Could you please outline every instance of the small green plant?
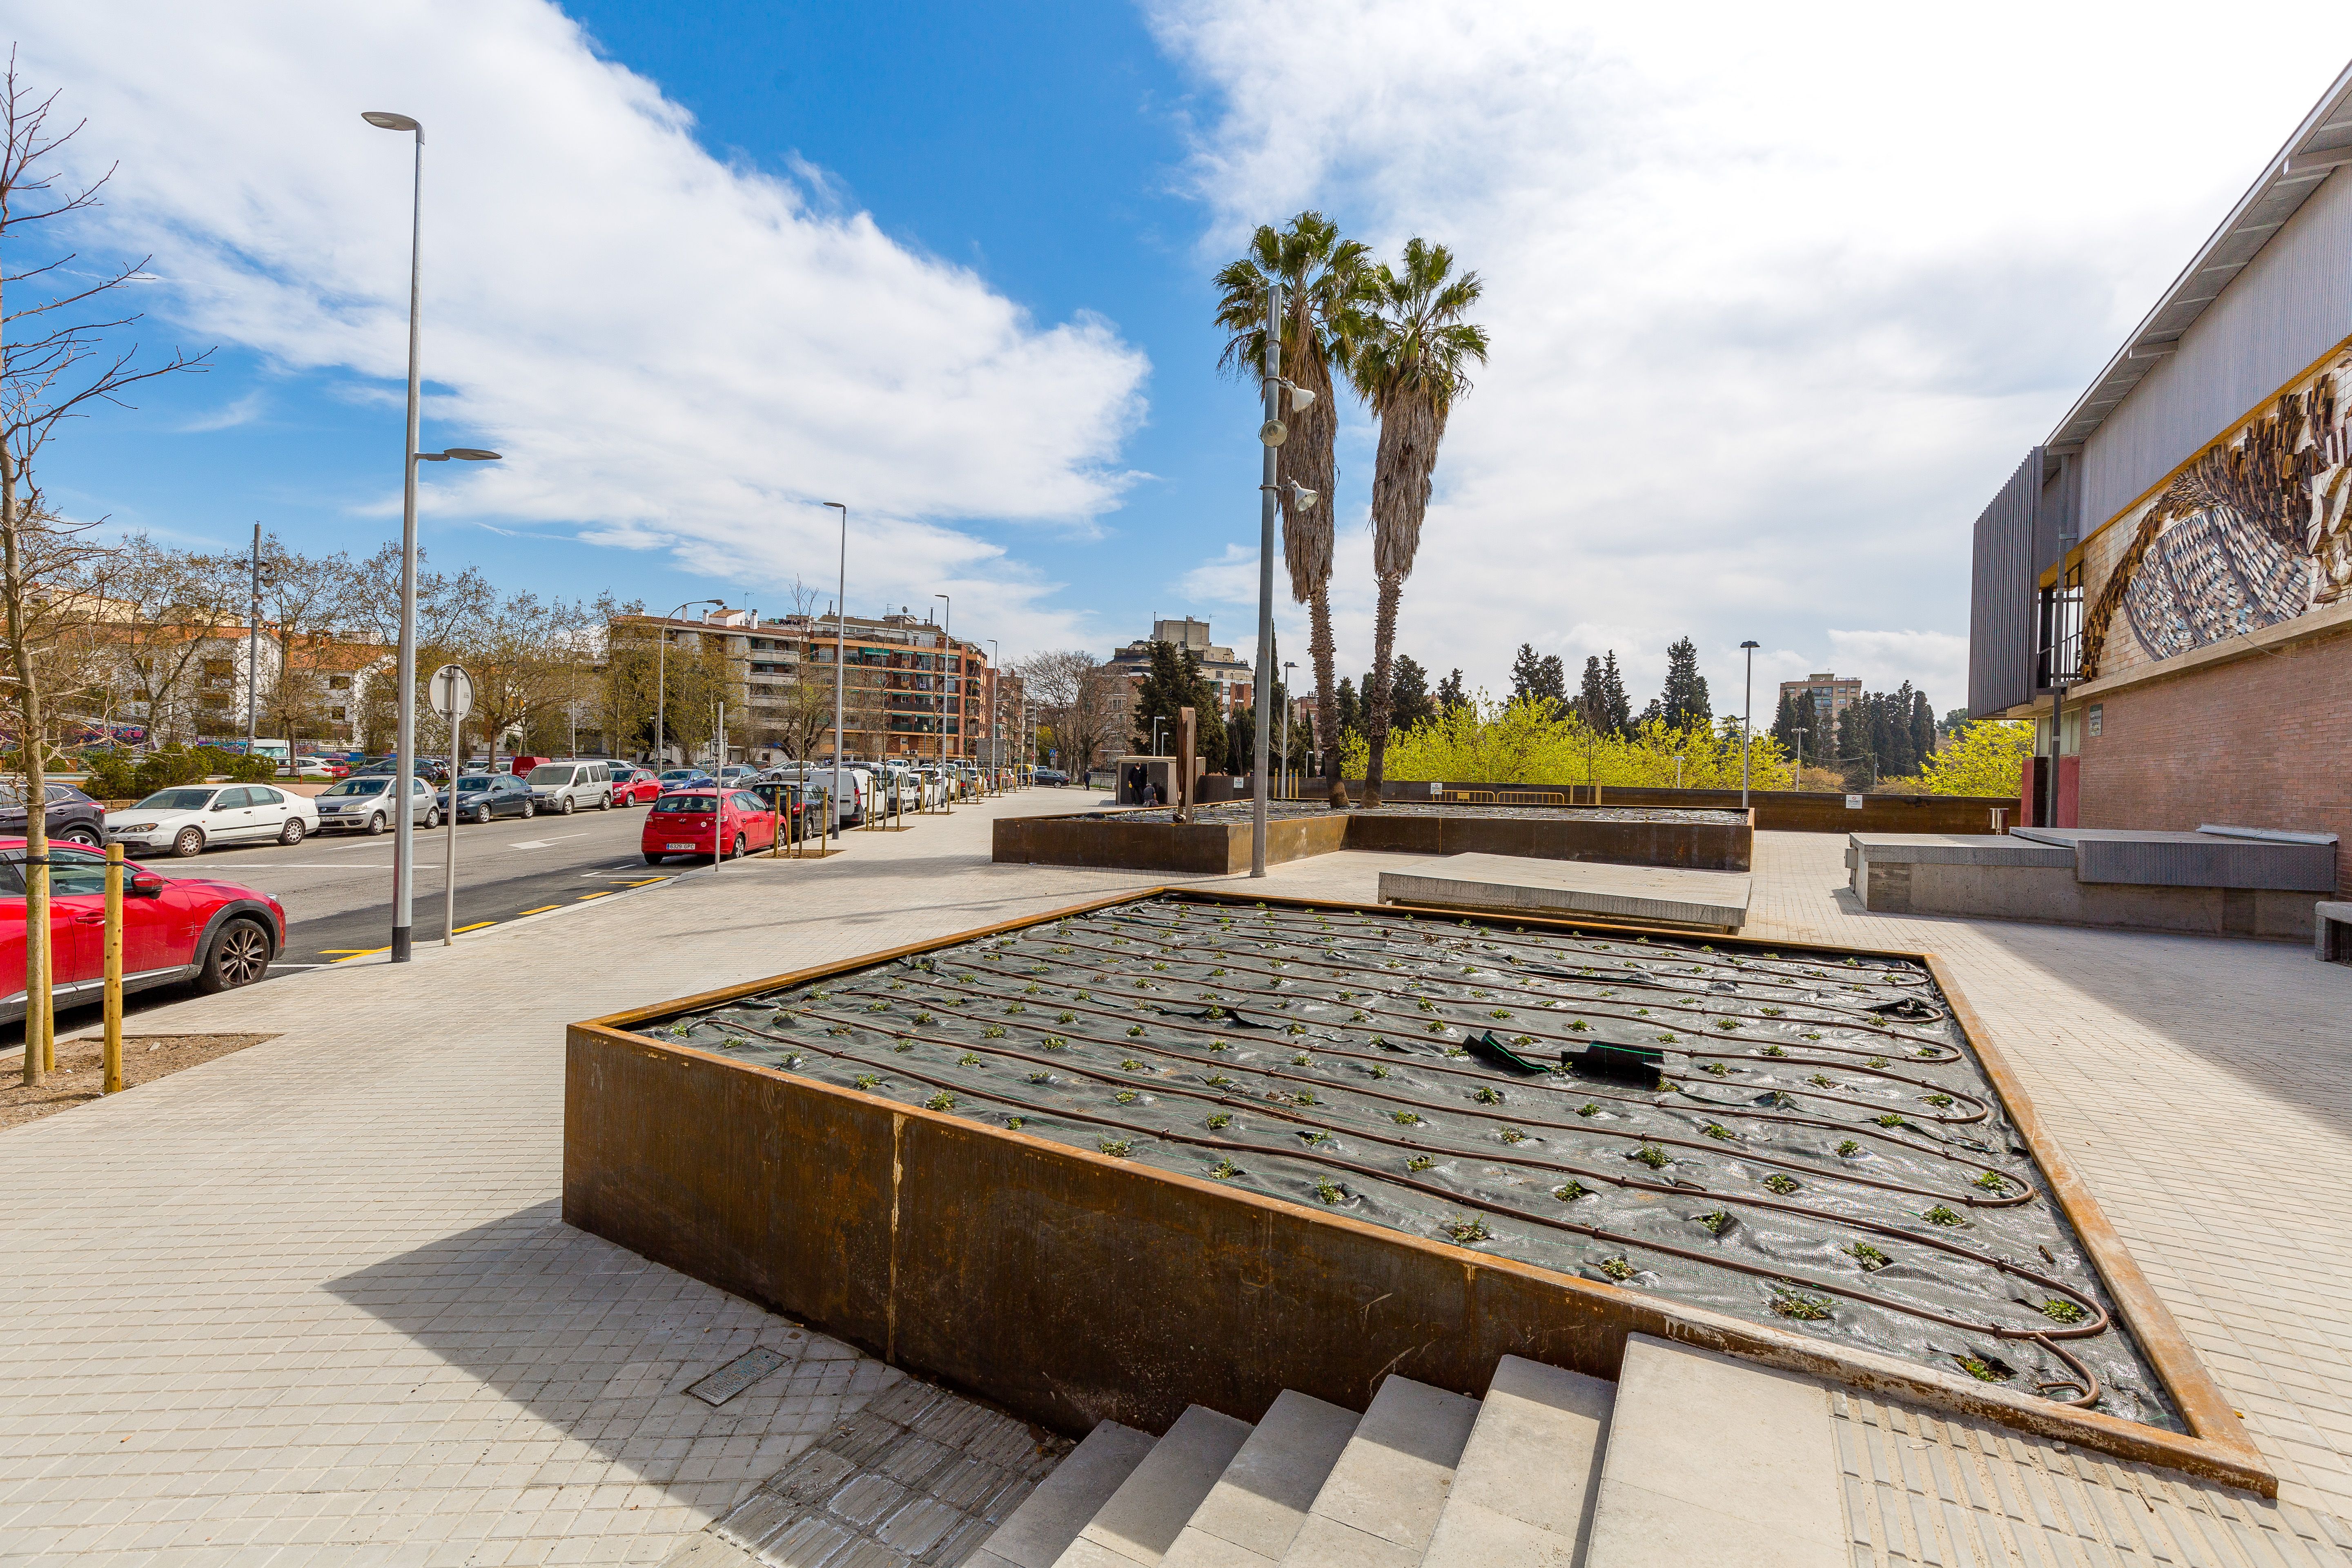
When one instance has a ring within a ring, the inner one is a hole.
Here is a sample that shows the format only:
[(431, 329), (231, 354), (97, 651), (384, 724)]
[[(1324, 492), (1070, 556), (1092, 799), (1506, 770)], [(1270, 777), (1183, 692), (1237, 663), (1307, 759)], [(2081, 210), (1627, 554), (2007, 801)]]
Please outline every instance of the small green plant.
[(1774, 1006), (1764, 1006), (1758, 1009), (1762, 1016), (1776, 1017), (1783, 1015), (1783, 1009)]
[(1124, 1140), (1105, 1139), (1099, 1140), (1098, 1145), (1099, 1151), (1105, 1154), (1116, 1158), (1123, 1158), (1129, 1156), (1132, 1142)]
[(880, 1081), (877, 1075), (870, 1073), (858, 1074), (855, 1080), (855, 1087), (861, 1090), (870, 1090), (876, 1088)]
[(1923, 1046), (1916, 1048), (1914, 1054), (1916, 1058), (1932, 1058), (1938, 1055), (1937, 1047), (1930, 1046)]
[(1883, 1056), (1874, 1056), (1867, 1060), (1866, 1065), (1873, 1068), (1883, 1068), (1891, 1065), (1889, 1059)]
[(1370, 1076), (1376, 1079), (1384, 1079), (1390, 1077), (1391, 1069), (1386, 1063), (1374, 1063), (1370, 1069)]
[(1489, 1016), (1497, 1019), (1509, 1019), (1515, 1016), (1507, 1010), (1498, 1008), (1490, 1010)]
[(936, 1021), (934, 1015), (928, 1011), (919, 1011), (915, 1015), (914, 1021), (919, 1025), (929, 1025)]
[(1849, 1158), (1861, 1152), (1861, 1146), (1858, 1142), (1849, 1139), (1840, 1142), (1835, 1152), (1839, 1157)]
[(1759, 1054), (1768, 1058), (1784, 1058), (1788, 1055), (1783, 1047), (1774, 1044), (1765, 1047)]
[(1425, 1026), (1426, 1032), (1436, 1034), (1444, 1034), (1448, 1026), (1439, 1021), (1431, 1021)]
[(1446, 1234), (1457, 1244), (1465, 1246), (1490, 1239), (1491, 1233), (1482, 1217), (1473, 1216), (1447, 1223), (1444, 1227)]
[(1714, 1021), (1716, 1028), (1726, 1030), (1736, 1030), (1742, 1026), (1738, 1020), (1727, 1018), (1718, 1018)]
[(1474, 1099), (1482, 1104), (1502, 1104), (1505, 1097), (1499, 1089), (1491, 1085), (1482, 1085), (1474, 1092)]
[(1311, 1055), (1303, 1052), (1297, 1054), (1293, 1057), (1291, 1065), (1298, 1067), (1308, 1067), (1313, 1065)]
[(1922, 1213), (1920, 1217), (1938, 1226), (1965, 1226), (1968, 1222), (1956, 1211), (1947, 1205), (1937, 1205)]
[(1887, 1128), (1898, 1128), (1906, 1125), (1905, 1118), (1899, 1113), (1889, 1112), (1874, 1119), (1876, 1124)]
[(2011, 1373), (1998, 1369), (1981, 1359), (1973, 1356), (1956, 1354), (1952, 1358), (1962, 1370), (1978, 1380), (1988, 1383), (2005, 1382)]
[(1579, 1181), (1572, 1179), (1555, 1190), (1554, 1196), (1561, 1202), (1571, 1202), (1591, 1194), (1591, 1190)]
[(1305, 1106), (1314, 1106), (1319, 1103), (1314, 1090), (1303, 1089), (1295, 1092), (1292, 1098), (1295, 1103)]
[(1696, 1222), (1707, 1230), (1711, 1236), (1719, 1237), (1734, 1224), (1733, 1217), (1727, 1210), (1717, 1209), (1694, 1216)]
[(1815, 1087), (1825, 1089), (1836, 1088), (1835, 1082), (1824, 1074), (1817, 1073), (1809, 1078), (1806, 1081)]
[(1007, 1016), (1013, 1016), (1024, 1014), (1026, 1010), (1025, 1004), (1016, 1001), (1007, 1005), (1004, 1011)]
[(835, 1025), (828, 1028), (826, 1032), (831, 1035), (846, 1035), (852, 1032), (849, 1025)]
[(1208, 1086), (1219, 1088), (1231, 1087), (1234, 1080), (1222, 1073), (1213, 1073), (1203, 1080)]
[(1626, 1155), (1627, 1159), (1640, 1163), (1654, 1170), (1659, 1170), (1674, 1163), (1664, 1150), (1657, 1145), (1645, 1143), (1637, 1150)]
[(1416, 1173), (1432, 1168), (1434, 1163), (1433, 1157), (1423, 1154), (1411, 1157), (1406, 1163), (1406, 1171)]
[(1729, 1141), (1737, 1138), (1738, 1134), (1728, 1128), (1719, 1123), (1710, 1122), (1702, 1129), (1706, 1136), (1723, 1141)]
[(1632, 1279), (1637, 1271), (1628, 1259), (1621, 1255), (1604, 1259), (1598, 1266), (1600, 1271), (1610, 1279), (1620, 1283)]
[(1139, 1059), (1129, 1058), (1122, 1059), (1120, 1065), (1123, 1070), (1133, 1071), (1150, 1071), (1148, 1065)]
[(1213, 1039), (1210, 1043), (1208, 1048), (1213, 1053), (1222, 1053), (1231, 1048), (1228, 1043), (1223, 1039)]
[(1782, 1173), (1774, 1173), (1766, 1178), (1763, 1184), (1774, 1194), (1783, 1195), (1801, 1190), (1801, 1184), (1793, 1178)]
[(1006, 1125), (1009, 1130), (1018, 1131), (1024, 1125), (1025, 1118), (1017, 1114), (1007, 1118)]
[(1298, 1134), (1304, 1142), (1312, 1148), (1331, 1142), (1331, 1135), (1328, 1130), (1318, 1129), (1303, 1131)]
[(1145, 1033), (1144, 1026), (1139, 1024), (1129, 1026), (1126, 1032), (1130, 1037), (1140, 1037)]
[(1720, 1062), (1713, 1062), (1703, 1065), (1702, 1070), (1718, 1078), (1727, 1077), (1731, 1069), (1727, 1065)]
[(1033, 1072), (1027, 1075), (1027, 1081), (1034, 1085), (1047, 1085), (1053, 1081), (1050, 1073), (1042, 1070)]
[(1598, 1115), (1601, 1109), (1598, 1103), (1589, 1101), (1576, 1109), (1575, 1114), (1580, 1117), (1589, 1118)]
[(942, 1090), (934, 1094), (925, 1104), (927, 1109), (936, 1111), (948, 1111), (953, 1110), (958, 1102), (957, 1096), (948, 1091)]
[(864, 1010), (869, 1013), (879, 1013), (887, 1011), (890, 1004), (885, 999), (878, 999), (867, 1004)]
[(1589, 1031), (1591, 1026), (1586, 1020), (1580, 1019), (1572, 1019), (1567, 1026), (1572, 1031), (1580, 1032)]
[(1773, 1310), (1780, 1315), (1798, 1321), (1824, 1321), (1830, 1318), (1832, 1303), (1828, 1298), (1811, 1294), (1789, 1287), (1775, 1285), (1770, 1303)]
[(2074, 1301), (2054, 1298), (2043, 1300), (2039, 1309), (2047, 1317), (2058, 1323), (2068, 1325), (2080, 1323), (2087, 1315), (2084, 1308)]
[(1213, 1178), (1219, 1180), (1229, 1180), (1242, 1173), (1241, 1169), (1229, 1157), (1220, 1161), (1209, 1173)]
[(1057, 1036), (1048, 1036), (1044, 1037), (1042, 1044), (1044, 1048), (1050, 1051), (1066, 1050), (1068, 1043), (1065, 1037)]
[(1391, 1112), (1393, 1121), (1400, 1125), (1417, 1125), (1422, 1120), (1419, 1114), (1408, 1110), (1397, 1110)]
[(1466, 1058), (1469, 1054), (1465, 1048), (1456, 1046), (1449, 1046), (1444, 1054), (1449, 1058), (1455, 1059)]
[(1523, 1130), (1507, 1126), (1499, 1130), (1498, 1136), (1505, 1144), (1515, 1145), (1526, 1140), (1527, 1135)]
[(1993, 1193), (2004, 1192), (2006, 1185), (2005, 1178), (1994, 1172), (1987, 1170), (1972, 1179), (1971, 1184), (1980, 1189)]
[(1328, 1205), (1337, 1205), (1346, 1195), (1344, 1188), (1326, 1176), (1317, 1179), (1315, 1193), (1318, 1198)]
[(1056, 1023), (1066, 1026), (1075, 1022), (1077, 1016), (1075, 1012), (1066, 1010), (1056, 1013), (1055, 1017)]
[(1843, 1250), (1854, 1258), (1864, 1272), (1874, 1272), (1888, 1266), (1893, 1261), (1888, 1255), (1866, 1242), (1856, 1242)]
[(1136, 1091), (1129, 1089), (1121, 1089), (1115, 1092), (1113, 1097), (1116, 1103), (1122, 1105), (1134, 1103), (1139, 1097)]
[(1230, 1125), (1232, 1119), (1230, 1113), (1220, 1113), (1210, 1115), (1206, 1121), (1207, 1127), (1213, 1131), (1221, 1131)]
[(1923, 1097), (1924, 1102), (1936, 1109), (1946, 1109), (1955, 1103), (1954, 1097), (1944, 1093), (1937, 1093)]
[(894, 1045), (893, 1051), (898, 1054), (906, 1054), (912, 1050), (916, 1043), (911, 1037), (902, 1037)]
[(957, 1065), (967, 1068), (976, 1067), (982, 1064), (982, 1059), (975, 1053), (968, 1051), (960, 1056)]

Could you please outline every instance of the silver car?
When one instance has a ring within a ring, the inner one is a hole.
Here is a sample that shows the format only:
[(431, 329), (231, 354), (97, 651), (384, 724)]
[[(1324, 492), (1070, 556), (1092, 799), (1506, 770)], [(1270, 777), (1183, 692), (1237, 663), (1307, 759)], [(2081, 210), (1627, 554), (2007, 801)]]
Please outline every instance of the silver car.
[[(315, 798), (318, 831), (358, 831), (378, 836), (392, 825), (394, 774), (356, 774), (332, 784)], [(430, 829), (438, 826), (442, 817), (433, 792), (423, 779), (412, 777), (411, 816), (414, 822)]]
[(610, 810), (612, 803), (613, 763), (607, 761), (552, 761), (534, 766), (526, 778), (538, 811), (567, 815), (584, 807)]

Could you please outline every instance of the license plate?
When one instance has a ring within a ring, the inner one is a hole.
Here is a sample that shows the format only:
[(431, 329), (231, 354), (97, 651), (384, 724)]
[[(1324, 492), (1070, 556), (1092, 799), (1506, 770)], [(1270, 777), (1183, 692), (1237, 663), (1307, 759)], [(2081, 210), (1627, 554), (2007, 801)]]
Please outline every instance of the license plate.
[(674, 851), (691, 851), (697, 847), (689, 842), (669, 842), (667, 846), (667, 849)]

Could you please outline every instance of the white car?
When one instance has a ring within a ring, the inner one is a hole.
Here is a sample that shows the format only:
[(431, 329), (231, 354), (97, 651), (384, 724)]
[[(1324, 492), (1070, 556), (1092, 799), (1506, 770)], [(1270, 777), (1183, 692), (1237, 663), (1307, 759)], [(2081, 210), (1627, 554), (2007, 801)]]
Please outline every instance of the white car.
[(166, 850), (180, 857), (192, 857), (216, 844), (277, 842), (293, 846), (319, 826), (319, 812), (311, 799), (262, 784), (177, 785), (155, 793), (131, 807), (107, 813), (106, 826), (109, 840), (125, 845), (126, 853)]

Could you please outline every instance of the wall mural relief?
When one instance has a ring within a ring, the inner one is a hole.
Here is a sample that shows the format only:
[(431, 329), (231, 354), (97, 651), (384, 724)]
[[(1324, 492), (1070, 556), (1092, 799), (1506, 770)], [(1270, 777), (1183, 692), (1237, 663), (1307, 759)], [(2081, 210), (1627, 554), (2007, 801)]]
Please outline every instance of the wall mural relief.
[(2117, 519), (2101, 540), (2123, 544), (2100, 582), (2097, 573), (2113, 542), (2085, 561), (2095, 586), (2084, 627), (2084, 679), (2180, 655), (2352, 598), (2352, 353), (2345, 353), (2232, 437), (2215, 444), (2171, 479), (2158, 495)]

